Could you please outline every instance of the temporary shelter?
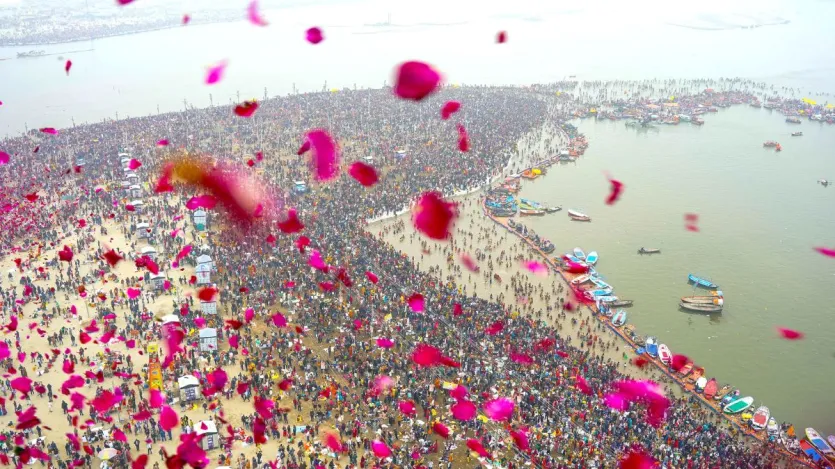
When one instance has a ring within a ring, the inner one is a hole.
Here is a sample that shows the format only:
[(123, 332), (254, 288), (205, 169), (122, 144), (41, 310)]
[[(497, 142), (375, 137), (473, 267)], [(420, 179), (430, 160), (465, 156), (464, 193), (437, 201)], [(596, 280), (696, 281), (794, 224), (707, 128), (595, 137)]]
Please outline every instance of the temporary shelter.
[(141, 248), (140, 252), (142, 256), (146, 256), (152, 260), (156, 260), (156, 258), (157, 252), (155, 248), (151, 246), (146, 246)]
[(207, 216), (207, 212), (202, 209), (198, 209), (193, 212), (193, 222), (197, 230), (202, 231), (208, 228)]
[(164, 290), (164, 283), (166, 280), (166, 276), (160, 273), (156, 274), (152, 274), (150, 277), (150, 281), (153, 286), (155, 290)]
[(210, 264), (201, 264), (196, 267), (195, 271), (198, 285), (202, 285), (211, 283), (211, 272), (212, 270)]
[(136, 233), (137, 237), (141, 239), (149, 237), (150, 233), (150, 226), (148, 222), (144, 222), (136, 224)]
[(209, 419), (204, 421), (195, 422), (194, 429), (195, 433), (199, 436), (202, 436), (199, 441), (204, 450), (210, 450), (219, 447), (219, 441), (217, 429), (215, 423)]
[(199, 350), (202, 352), (209, 352), (218, 350), (218, 339), (217, 330), (214, 328), (204, 328), (199, 331)]
[(201, 395), (200, 384), (197, 378), (192, 375), (184, 375), (186, 376), (179, 377), (177, 381), (179, 389), (179, 396), (182, 402), (187, 402), (198, 399)]
[(211, 271), (215, 271), (215, 266), (211, 256), (204, 254), (197, 257), (197, 265), (198, 267), (202, 265), (208, 265), (211, 270)]
[(142, 195), (142, 190), (140, 186), (136, 184), (134, 184), (129, 187), (130, 196), (136, 198), (141, 197)]
[(179, 324), (180, 320), (178, 316), (174, 314), (168, 314), (170, 315), (166, 315), (161, 318), (162, 322), (163, 325), (175, 323)]
[(207, 314), (216, 315), (217, 313), (217, 301), (201, 301), (201, 312), (204, 314), (209, 315)]

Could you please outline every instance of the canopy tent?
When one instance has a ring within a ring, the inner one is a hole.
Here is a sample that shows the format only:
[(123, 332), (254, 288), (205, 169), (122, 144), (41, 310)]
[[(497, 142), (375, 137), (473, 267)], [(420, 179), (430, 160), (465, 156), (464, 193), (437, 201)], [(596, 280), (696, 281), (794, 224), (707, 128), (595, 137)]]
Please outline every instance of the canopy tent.
[(133, 197), (137, 198), (142, 196), (142, 191), (141, 186), (137, 185), (138, 184), (134, 184), (129, 187), (130, 196)]
[(199, 331), (199, 350), (202, 352), (209, 352), (213, 351), (218, 350), (218, 338), (217, 330), (214, 328), (204, 328)]
[(203, 285), (211, 283), (211, 275), (212, 269), (209, 264), (201, 264), (196, 267), (195, 272), (196, 277), (198, 285)]
[(201, 301), (201, 313), (206, 314), (217, 315), (217, 301), (211, 301), (207, 302), (205, 301)]
[(164, 284), (167, 279), (165, 275), (159, 273), (157, 274), (152, 274), (150, 277), (150, 281), (153, 286), (156, 290), (164, 290)]
[(307, 192), (307, 185), (305, 181), (294, 181), (293, 184), (294, 184), (293, 191), (297, 193), (298, 194), (302, 194)]
[(215, 270), (215, 266), (211, 256), (204, 254), (197, 257), (197, 263), (198, 267), (202, 265), (208, 265), (211, 270), (213, 271)]
[(203, 438), (200, 438), (200, 444), (204, 450), (210, 450), (218, 447), (219, 443), (218, 438), (218, 434), (216, 426), (213, 421), (209, 420), (195, 422), (194, 429), (195, 433)]
[(168, 324), (175, 323), (179, 324), (180, 320), (178, 316), (174, 314), (168, 314), (170, 315), (166, 315), (161, 318), (162, 322), (163, 325)]
[(201, 395), (199, 379), (192, 375), (186, 375), (178, 378), (177, 382), (179, 390), (179, 396), (182, 402), (187, 402), (198, 399)]
[[(150, 234), (150, 224), (146, 222), (136, 224), (136, 234), (138, 238), (148, 238)], [(156, 252), (154, 250), (154, 255)]]
[[(156, 260), (157, 251), (154, 247), (150, 246), (145, 246), (140, 249), (140, 253), (142, 256), (146, 256), (153, 260)], [(147, 234), (147, 229), (146, 232)]]
[(208, 226), (207, 221), (207, 212), (202, 209), (198, 209), (193, 212), (192, 218), (196, 229), (200, 231), (206, 230)]

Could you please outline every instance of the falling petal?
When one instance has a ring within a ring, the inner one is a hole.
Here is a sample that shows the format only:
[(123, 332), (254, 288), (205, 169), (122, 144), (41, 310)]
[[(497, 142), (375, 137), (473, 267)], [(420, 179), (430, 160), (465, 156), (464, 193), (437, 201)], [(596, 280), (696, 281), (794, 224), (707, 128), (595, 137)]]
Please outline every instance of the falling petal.
[(443, 106), (441, 110), (441, 116), (443, 120), (448, 120), (451, 115), (459, 111), (461, 106), (461, 103), (457, 101), (447, 101)]
[(277, 222), (278, 228), (284, 233), (289, 234), (298, 232), (304, 229), (304, 226), (298, 218), (296, 209), (291, 208), (288, 211), (287, 219)]
[(523, 451), (527, 451), (530, 449), (528, 435), (526, 429), (522, 429), (518, 430), (511, 430), (510, 433), (511, 437), (518, 448)]
[(326, 446), (334, 452), (340, 453), (346, 450), (344, 446), (337, 435), (329, 432), (325, 434), (324, 442)]
[(508, 398), (501, 397), (496, 399), (485, 402), (483, 406), (483, 409), (486, 416), (495, 421), (500, 421), (509, 420), (512, 415), (515, 408), (514, 402)]
[(622, 411), (626, 411), (629, 407), (629, 401), (623, 394), (619, 393), (609, 393), (604, 398), (604, 403), (609, 407), (616, 410)]
[(394, 341), (391, 341), (393, 340), (386, 338), (382, 337), (376, 339), (376, 345), (380, 347), (386, 349), (392, 348), (394, 345)]
[(338, 174), (339, 166), (339, 150), (336, 144), (328, 132), (322, 129), (314, 129), (306, 133), (306, 138), (309, 143), (313, 153), (310, 162), (316, 181), (326, 181), (332, 179)]
[(372, 272), (366, 270), (365, 274), (369, 281), (374, 284), (376, 285), (377, 284), (379, 280), (377, 276), (377, 275)]
[(10, 155), (4, 151), (0, 151), (0, 165), (5, 165), (9, 163), (10, 159)]
[(401, 412), (407, 416), (412, 417), (416, 416), (416, 410), (414, 402), (407, 400), (402, 400), (398, 402), (398, 407)]
[(815, 247), (814, 250), (823, 255), (830, 257), (835, 257), (835, 249), (826, 248), (822, 247)]
[(256, 100), (251, 100), (235, 106), (234, 113), (238, 116), (248, 118), (252, 116), (259, 107), (259, 105)]
[(40, 132), (52, 135), (56, 135), (59, 133), (55, 128), (49, 127), (45, 127), (39, 129)]
[(440, 436), (445, 439), (449, 438), (450, 433), (449, 428), (441, 422), (435, 422), (432, 426), (433, 431)]
[(583, 376), (577, 375), (575, 378), (575, 383), (578, 389), (584, 394), (588, 395), (592, 395), (592, 390)]
[(804, 338), (804, 333), (794, 330), (781, 327), (777, 327), (777, 330), (781, 337), (788, 340), (798, 340)]
[(65, 69), (66, 74), (69, 75), (70, 71), (71, 68), (73, 64), (71, 60), (66, 60), (64, 69)]
[(505, 31), (501, 31), (497, 33), (496, 42), (500, 44), (501, 44), (505, 43), (507, 39), (507, 35)]
[(468, 152), (470, 148), (470, 145), (467, 131), (463, 125), (459, 124), (457, 127), (459, 136), (458, 147), (461, 152)]
[(426, 344), (419, 344), (412, 353), (412, 361), (419, 366), (424, 367), (430, 367), (440, 365), (441, 355), (440, 351), (436, 348)]
[(181, 24), (183, 25), (187, 25), (190, 21), (191, 19), (190, 15), (186, 14), (184, 14), (182, 18)]
[(423, 312), (425, 307), (425, 301), (423, 296), (419, 293), (413, 293), (407, 300), (408, 305), (413, 311), (418, 312)]
[(457, 215), (456, 206), (455, 202), (448, 202), (443, 199), (440, 193), (436, 192), (426, 192), (421, 195), (413, 211), (413, 224), (420, 232), (432, 239), (441, 240), (447, 240), (451, 235), (450, 231), (450, 226)]
[(247, 10), (247, 16), (250, 22), (255, 25), (260, 26), (266, 26), (269, 24), (260, 14), (257, 0), (252, 0), (249, 4)]
[(541, 276), (548, 276), (548, 267), (546, 264), (531, 260), (524, 262), (524, 268), (530, 272), (536, 275)]
[(471, 420), (476, 417), (477, 410), (476, 406), (471, 402), (462, 400), (451, 407), (451, 412), (454, 418), (458, 420), (466, 421)]
[(388, 446), (387, 446), (385, 442), (379, 440), (375, 440), (371, 442), (371, 447), (373, 452), (376, 457), (380, 458), (384, 458), (391, 457), (392, 453)]
[(475, 261), (471, 256), (466, 253), (462, 253), (460, 256), (461, 263), (471, 272), (479, 272), (479, 267)]
[(429, 65), (425, 63), (414, 61), (410, 61), (402, 64), (398, 67), (395, 79), (395, 84), (393, 90), (398, 97), (409, 100), (420, 101), (438, 89), (441, 79), (441, 75)]
[(502, 331), (504, 328), (504, 323), (501, 321), (497, 321), (492, 324), (486, 329), (485, 328), (485, 333), (489, 335), (495, 335)]
[(674, 371), (679, 371), (689, 362), (689, 358), (686, 355), (674, 354), (670, 366)]
[(519, 363), (525, 365), (529, 365), (533, 364), (533, 358), (527, 354), (519, 353), (510, 353), (510, 359), (514, 362)]
[(460, 303), (455, 303), (453, 306), (453, 315), (455, 316), (459, 316), (463, 314), (463, 308)]
[(209, 67), (205, 79), (205, 84), (211, 85), (217, 83), (222, 79), (225, 69), (228, 64), (225, 60)]
[(483, 445), (479, 440), (473, 439), (468, 439), (466, 443), (467, 448), (476, 453), (480, 456), (488, 459), (492, 459), (491, 455), (486, 450)]
[(177, 426), (179, 422), (179, 418), (177, 414), (173, 409), (166, 405), (163, 405), (160, 414), (159, 420), (159, 424), (163, 429), (167, 431), (172, 429)]
[(368, 187), (375, 185), (378, 181), (378, 175), (374, 167), (361, 162), (354, 162), (349, 168), (349, 175), (356, 180), (363, 186)]
[(640, 447), (633, 447), (625, 456), (620, 459), (619, 465), (619, 469), (651, 469), (659, 467), (658, 463), (652, 456), (648, 454)]
[(613, 205), (621, 197), (624, 187), (623, 183), (617, 180), (609, 178), (609, 181), (611, 186), (609, 195), (606, 200), (606, 205)]
[(306, 32), (306, 40), (310, 43), (315, 45), (323, 41), (324, 37), (322, 32), (320, 28), (316, 27), (310, 27)]

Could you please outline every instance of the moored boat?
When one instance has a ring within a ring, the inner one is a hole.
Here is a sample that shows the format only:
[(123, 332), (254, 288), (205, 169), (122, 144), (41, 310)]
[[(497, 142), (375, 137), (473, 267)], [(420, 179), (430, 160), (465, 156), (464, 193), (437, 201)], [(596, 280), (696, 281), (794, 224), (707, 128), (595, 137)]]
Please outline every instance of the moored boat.
[(720, 400), (724, 397), (732, 390), (732, 386), (730, 385), (725, 385), (718, 391), (714, 397), (715, 400)]
[(657, 356), (658, 352), (658, 348), (657, 341), (655, 337), (647, 337), (645, 344), (645, 349), (648, 354), (653, 357)]
[(801, 122), (801, 120), (796, 116), (790, 116), (785, 119), (785, 121), (788, 123), (800, 124)]
[(770, 417), (768, 421), (766, 429), (768, 434), (771, 435), (776, 435), (780, 430), (779, 424), (777, 422), (773, 417)]
[(686, 377), (689, 372), (693, 369), (694, 364), (692, 361), (688, 361), (678, 372), (682, 377)]
[(766, 148), (775, 147), (778, 145), (778, 142), (769, 140), (763, 143), (763, 147), (768, 147)]
[(831, 459), (835, 458), (835, 451), (823, 438), (815, 429), (810, 427), (805, 429), (806, 436), (810, 443), (814, 445), (816, 449), (826, 457)]
[(804, 440), (799, 442), (800, 449), (807, 457), (811, 459), (814, 464), (820, 464), (824, 462), (825, 458), (816, 450), (814, 446), (807, 441)]
[(688, 280), (693, 283), (699, 286), (712, 289), (718, 289), (717, 285), (706, 279), (698, 277), (692, 274), (688, 274)]
[(711, 378), (705, 386), (703, 393), (706, 399), (712, 399), (715, 395), (718, 389), (718, 383), (715, 378)]
[(695, 367), (690, 375), (687, 379), (692, 383), (694, 383), (703, 375), (705, 371), (703, 367)]
[(751, 419), (750, 424), (753, 429), (759, 431), (764, 430), (768, 423), (770, 416), (770, 412), (768, 408), (764, 406), (760, 406), (754, 413)]
[(583, 274), (571, 280), (571, 283), (575, 285), (579, 285), (583, 283), (587, 282), (590, 280), (591, 276), (590, 274)]
[(740, 413), (749, 408), (753, 404), (754, 398), (750, 396), (745, 397), (736, 399), (727, 404), (723, 409), (724, 412), (730, 414), (735, 414)]
[(591, 218), (587, 215), (579, 211), (578, 211), (570, 209), (567, 212), (568, 216), (574, 220), (579, 221), (591, 221)]
[(638, 251), (639, 254), (652, 254), (661, 253), (661, 250), (658, 248), (649, 248), (641, 247)]
[(550, 207), (547, 207), (543, 209), (547, 212), (545, 213), (553, 213), (562, 210), (562, 207), (560, 206), (554, 206)]
[(792, 132), (791, 136), (795, 137), (798, 136), (803, 136), (803, 132), (802, 131), (798, 131), (796, 132)]
[(615, 307), (631, 307), (633, 304), (633, 300), (616, 300), (611, 302), (610, 301), (610, 306)]
[(573, 250), (573, 253), (575, 257), (581, 260), (585, 260), (586, 256), (584, 251), (580, 248), (576, 246)]
[(621, 309), (617, 311), (614, 315), (612, 319), (612, 324), (617, 327), (623, 326), (626, 322), (627, 318), (627, 312)]
[(586, 257), (586, 262), (590, 265), (595, 265), (599, 258), (598, 253), (595, 251), (591, 251)]
[(664, 344), (660, 344), (658, 347), (658, 355), (660, 359), (665, 365), (669, 365), (672, 361), (672, 354), (669, 348)]
[(708, 382), (707, 378), (703, 377), (699, 377), (696, 381), (694, 385), (695, 387), (695, 391), (698, 393), (704, 392), (703, 391), (706, 386)]
[(536, 209), (524, 209), (520, 208), (519, 210), (519, 214), (523, 216), (540, 216), (545, 215), (546, 212), (544, 210)]
[(686, 310), (703, 313), (718, 313), (722, 312), (723, 307), (718, 305), (702, 304), (697, 304), (680, 302), (680, 307)]
[(685, 303), (703, 305), (712, 305), (723, 306), (725, 300), (721, 297), (705, 296), (692, 296), (688, 297), (682, 297), (680, 302)]
[(740, 390), (734, 390), (734, 391), (728, 394), (722, 398), (719, 405), (723, 408), (728, 404), (738, 398), (740, 394)]

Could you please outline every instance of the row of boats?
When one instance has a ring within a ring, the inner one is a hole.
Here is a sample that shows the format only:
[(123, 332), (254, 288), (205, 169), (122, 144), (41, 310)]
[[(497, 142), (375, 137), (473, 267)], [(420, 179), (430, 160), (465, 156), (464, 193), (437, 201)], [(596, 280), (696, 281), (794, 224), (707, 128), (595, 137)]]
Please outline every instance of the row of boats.
[(552, 253), (555, 249), (554, 244), (549, 240), (541, 237), (532, 230), (523, 224), (512, 219), (508, 220), (508, 226), (519, 234), (522, 238), (530, 240), (535, 246), (546, 254)]
[(692, 274), (688, 274), (688, 282), (696, 286), (706, 288), (712, 290), (706, 295), (697, 295), (682, 297), (679, 306), (684, 310), (701, 313), (721, 313), (724, 305), (724, 297), (723, 293), (716, 284), (708, 280)]
[(492, 215), (499, 217), (511, 217), (516, 215), (517, 213), (522, 216), (539, 216), (559, 211), (563, 208), (559, 206), (546, 207), (540, 203), (529, 199), (521, 198), (517, 201), (514, 195), (518, 190), (518, 179), (508, 178), (503, 185), (489, 190), (486, 197), (485, 205)]

